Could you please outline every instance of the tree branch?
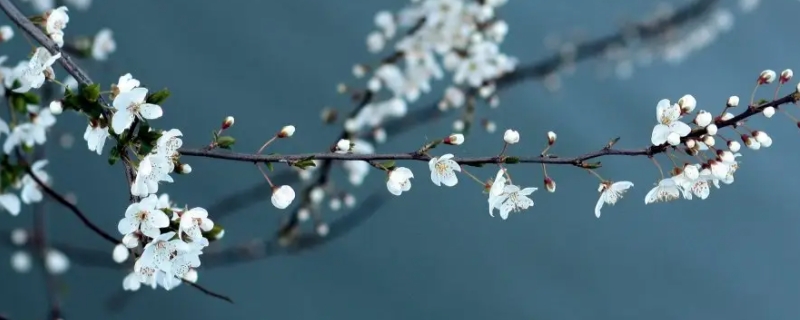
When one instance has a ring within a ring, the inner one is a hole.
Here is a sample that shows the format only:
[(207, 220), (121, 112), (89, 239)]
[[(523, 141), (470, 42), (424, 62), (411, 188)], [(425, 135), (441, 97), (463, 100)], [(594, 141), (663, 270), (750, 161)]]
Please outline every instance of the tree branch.
[[(196, 149), (180, 149), (180, 154), (187, 156), (195, 156), (244, 162), (287, 163), (310, 158), (329, 162), (335, 160), (349, 161), (358, 160), (368, 161), (383, 160), (402, 160), (429, 161), (432, 156), (417, 152), (390, 154), (349, 154), (325, 153), (286, 155), (266, 155), (235, 153), (226, 153)], [(585, 168), (585, 161), (606, 156), (653, 156), (668, 150), (670, 146), (666, 145), (652, 146), (640, 149), (616, 149), (607, 147), (581, 155), (572, 157), (560, 157), (552, 155), (522, 156), (513, 158), (513, 163), (534, 163), (572, 165)], [(766, 107), (778, 107), (784, 104), (797, 102), (800, 98), (800, 94), (794, 92), (781, 98), (763, 103), (757, 106), (752, 106), (729, 120), (716, 119), (715, 123), (719, 129), (735, 125), (739, 122), (761, 112)], [(458, 163), (464, 165), (478, 165), (496, 163), (509, 163), (509, 157), (501, 156), (489, 156), (485, 157), (463, 158), (452, 158)], [(688, 135), (680, 139), (683, 143), (688, 139), (695, 139), (706, 133), (706, 128), (696, 128)]]

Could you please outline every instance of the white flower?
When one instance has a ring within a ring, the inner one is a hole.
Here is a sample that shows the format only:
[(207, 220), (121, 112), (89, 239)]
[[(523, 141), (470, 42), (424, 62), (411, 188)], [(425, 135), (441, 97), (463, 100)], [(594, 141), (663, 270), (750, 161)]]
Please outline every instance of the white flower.
[(188, 235), (192, 242), (197, 242), (204, 246), (208, 246), (208, 241), (202, 236), (202, 232), (210, 231), (214, 226), (214, 222), (208, 218), (208, 212), (204, 208), (196, 207), (198, 208), (193, 208), (183, 213), (180, 218), (179, 230), (180, 228), (179, 238), (184, 240), (183, 235), (184, 234)]
[(523, 189), (515, 185), (505, 185), (503, 189), (500, 193), (493, 196), (490, 195), (490, 215), (493, 216), (493, 210), (498, 208), (501, 218), (505, 221), (508, 217), (510, 212), (515, 212), (526, 209), (534, 205), (534, 201), (527, 197), (539, 188), (531, 187)]
[(62, 6), (48, 12), (46, 15), (45, 29), (48, 34), (59, 32), (63, 32), (66, 26), (69, 21), (69, 17), (67, 13), (68, 9), (66, 6)]
[(3, 25), (5, 26), (0, 26), (0, 42), (5, 42), (10, 40), (13, 38), (14, 34), (13, 28), (7, 25)]
[(465, 140), (465, 138), (463, 134), (452, 134), (444, 139), (443, 141), (445, 144), (454, 145), (461, 145)]
[(100, 155), (102, 154), (102, 151), (106, 141), (109, 136), (108, 127), (101, 125), (96, 121), (91, 121), (87, 126), (83, 137), (87, 142), (87, 146), (90, 151), (93, 151)]
[(630, 188), (634, 186), (633, 182), (627, 181), (621, 181), (612, 183), (609, 181), (601, 183), (598, 191), (602, 193), (601, 194), (595, 207), (595, 214), (598, 219), (601, 215), (601, 210), (604, 204), (614, 205), (618, 200), (622, 198), (625, 192)]
[(11, 193), (7, 193), (5, 194), (0, 194), (0, 206), (7, 211), (13, 216), (17, 216), (20, 213), (21, 207), (20, 199), (15, 194)]
[(651, 140), (652, 144), (657, 146), (669, 142), (670, 145), (676, 145), (680, 143), (680, 138), (686, 136), (691, 132), (691, 128), (686, 124), (680, 121), (681, 110), (679, 106), (670, 104), (669, 100), (663, 99), (657, 104), (657, 120), (660, 122), (654, 128), (652, 133)]
[(111, 30), (107, 28), (104, 28), (99, 31), (94, 38), (92, 45), (91, 52), (94, 59), (99, 61), (103, 61), (107, 60), (109, 54), (113, 53), (116, 49), (116, 44), (113, 38), (113, 34)]
[(351, 148), (351, 144), (350, 140), (346, 139), (342, 139), (337, 142), (336, 147), (336, 153), (347, 153), (349, 152)]
[(686, 94), (678, 100), (678, 104), (681, 109), (684, 113), (691, 113), (695, 108), (697, 103), (695, 98), (691, 95)]
[(759, 74), (758, 83), (761, 84), (769, 84), (773, 82), (775, 80), (776, 76), (776, 72), (772, 70), (767, 69), (767, 70), (762, 71), (760, 75)]
[(397, 196), (401, 195), (402, 193), (410, 190), (411, 186), (410, 179), (414, 177), (410, 169), (403, 167), (398, 167), (388, 173), (388, 179), (386, 185), (389, 192)]
[(129, 72), (119, 78), (117, 84), (113, 86), (113, 90), (115, 94), (118, 94), (128, 92), (140, 86), (140, 82), (136, 79), (135, 80)]
[(59, 100), (53, 100), (49, 105), (49, 109), (51, 113), (51, 114), (56, 115), (61, 114), (63, 111), (63, 105), (61, 101)]
[(128, 291), (138, 291), (141, 286), (142, 282), (140, 281), (138, 276), (136, 272), (130, 272), (123, 280), (123, 290)]
[(54, 73), (52, 66), (61, 56), (60, 52), (54, 55), (52, 55), (45, 47), (38, 47), (29, 61), (28, 65), (19, 70), (19, 77), (15, 80), (19, 80), (21, 86), (13, 90), (14, 92), (23, 93), (27, 92), (33, 88), (39, 88), (43, 85), (46, 78), (54, 78)]
[(656, 202), (665, 202), (674, 200), (679, 198), (681, 193), (680, 187), (678, 185), (672, 178), (666, 178), (659, 181), (658, 185), (649, 191), (645, 198), (645, 204), (655, 203)]
[(694, 123), (699, 126), (701, 127), (705, 127), (712, 123), (713, 117), (710, 113), (704, 110), (700, 110), (695, 118)]
[(49, 109), (42, 109), (39, 113), (32, 116), (32, 121), (16, 126), (5, 142), (3, 148), (6, 154), (10, 154), (13, 149), (21, 143), (28, 147), (32, 147), (37, 144), (41, 145), (46, 142), (46, 131), (55, 124), (56, 120)]
[(775, 115), (776, 110), (774, 107), (770, 106), (763, 109), (762, 112), (766, 118), (770, 118)]
[[(706, 169), (699, 171), (697, 170), (698, 166), (694, 165), (692, 166), (687, 166), (682, 173), (673, 177), (674, 181), (681, 187), (681, 192), (686, 200), (691, 200), (695, 196), (701, 199), (706, 199), (710, 193), (710, 188), (709, 181), (713, 178), (710, 170)], [(690, 171), (689, 168), (695, 168)]]
[(291, 204), (295, 197), (295, 192), (292, 187), (287, 185), (282, 186), (273, 188), (273, 193), (271, 199), (272, 204), (279, 209), (285, 209)]
[(740, 100), (738, 96), (730, 96), (728, 100), (727, 101), (727, 106), (732, 108), (733, 107), (737, 107), (739, 103), (739, 99)]
[(113, 261), (117, 263), (121, 263), (125, 262), (128, 258), (130, 254), (130, 252), (126, 246), (122, 244), (117, 244), (114, 248), (112, 252), (112, 257)]
[(181, 140), (182, 132), (178, 129), (172, 129), (161, 133), (163, 134), (157, 139), (156, 146), (156, 152), (167, 157), (172, 157), (176, 155), (178, 149), (182, 148), (182, 138)]
[(162, 154), (149, 154), (143, 158), (139, 164), (136, 177), (131, 187), (131, 194), (135, 196), (145, 196), (159, 192), (158, 191), (159, 182), (163, 181), (172, 183), (173, 181), (169, 174), (174, 169), (174, 165), (173, 161)]
[(23, 251), (15, 251), (11, 256), (11, 265), (13, 270), (19, 273), (26, 273), (31, 269), (32, 265), (32, 258), (27, 252)]
[(287, 125), (289, 126), (284, 126), (280, 131), (278, 135), (278, 137), (282, 138), (291, 137), (294, 133), (296, 129), (293, 125)]
[[(33, 178), (30, 174), (26, 174), (22, 179), (21, 183), (22, 185), (20, 196), (23, 203), (28, 204), (39, 202), (43, 199), (43, 195), (41, 192), (39, 184)], [(48, 160), (40, 160), (35, 162), (31, 166), (31, 170), (36, 177), (41, 181), (46, 184), (49, 182), (50, 178), (47, 172), (43, 171), (42, 168), (48, 164)]]
[(128, 129), (137, 117), (149, 120), (160, 118), (163, 114), (163, 109), (158, 105), (144, 102), (148, 92), (147, 88), (134, 88), (127, 92), (122, 92), (114, 98), (112, 105), (116, 110), (112, 118), (112, 128), (116, 134), (122, 134), (124, 130)]
[(520, 138), (519, 134), (518, 132), (514, 130), (509, 129), (505, 131), (504, 136), (504, 141), (509, 144), (514, 144), (519, 142)]
[(146, 236), (152, 238), (156, 238), (161, 234), (160, 229), (169, 226), (169, 219), (164, 212), (156, 208), (159, 199), (154, 195), (150, 195), (139, 202), (131, 204), (126, 208), (125, 216), (118, 224), (118, 229), (121, 234), (126, 235), (139, 230)]
[(458, 181), (455, 171), (461, 172), (461, 166), (453, 160), (454, 154), (446, 154), (439, 157), (434, 157), (429, 160), (429, 168), (431, 171), (431, 179), (434, 184), (438, 186), (444, 185), (450, 187), (455, 186)]
[(548, 143), (549, 145), (553, 145), (556, 141), (557, 140), (557, 136), (555, 132), (551, 131), (548, 131), (547, 134)]
[(45, 268), (52, 274), (62, 274), (68, 270), (70, 263), (68, 257), (61, 252), (57, 250), (53, 249), (49, 249), (46, 253), (45, 258)]

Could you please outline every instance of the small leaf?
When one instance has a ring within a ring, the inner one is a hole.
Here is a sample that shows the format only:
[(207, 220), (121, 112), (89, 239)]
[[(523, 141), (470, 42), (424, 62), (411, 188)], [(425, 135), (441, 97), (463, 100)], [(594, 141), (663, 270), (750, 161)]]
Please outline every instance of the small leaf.
[(30, 91), (23, 94), (22, 94), (27, 104), (36, 104), (36, 105), (40, 104), (41, 100), (39, 95), (33, 92)]
[(118, 148), (116, 147), (110, 149), (109, 154), (108, 162), (110, 165), (114, 165), (120, 158), (120, 153)]
[(396, 164), (397, 163), (393, 160), (390, 160), (385, 162), (384, 162), (380, 164), (382, 167), (388, 170), (393, 170)]
[(81, 93), (81, 96), (90, 102), (95, 102), (99, 99), (101, 90), (100, 89), (100, 85), (98, 84), (94, 84), (90, 85), (80, 85), (79, 89)]
[(19, 113), (27, 113), (27, 104), (24, 97), (22, 95), (18, 94), (14, 94), (11, 98), (11, 102), (15, 111)]
[(229, 136), (221, 136), (217, 138), (216, 143), (219, 147), (225, 149), (229, 149), (235, 144), (235, 140), (233, 137)]
[(223, 227), (219, 224), (215, 223), (213, 228), (210, 231), (202, 233), (203, 237), (208, 239), (210, 243), (211, 242), (221, 239), (224, 235), (225, 231)]
[(506, 157), (504, 161), (507, 164), (514, 164), (519, 163), (520, 159), (517, 157)]
[(273, 164), (271, 162), (267, 162), (266, 164), (267, 168), (271, 171), (273, 171)]
[(170, 95), (170, 91), (165, 88), (163, 89), (155, 92), (148, 95), (146, 99), (146, 102), (152, 104), (161, 105)]

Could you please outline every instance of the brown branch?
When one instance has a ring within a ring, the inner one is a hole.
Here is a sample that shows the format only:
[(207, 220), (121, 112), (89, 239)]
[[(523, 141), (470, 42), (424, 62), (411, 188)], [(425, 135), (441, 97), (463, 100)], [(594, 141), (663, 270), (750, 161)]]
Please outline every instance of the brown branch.
[[(205, 157), (227, 160), (247, 162), (272, 162), (287, 163), (311, 157), (314, 159), (330, 161), (337, 160), (347, 161), (360, 160), (366, 161), (385, 160), (404, 160), (429, 161), (431, 156), (417, 152), (390, 154), (348, 154), (326, 153), (287, 155), (265, 155), (234, 153), (226, 153), (210, 151), (199, 149), (182, 149), (178, 151), (183, 155)], [(463, 158), (452, 158), (461, 165), (477, 165), (497, 163), (537, 163), (570, 165), (582, 167), (586, 166), (585, 161), (606, 156), (652, 156), (669, 150), (668, 144), (637, 149), (617, 149), (606, 147), (582, 155), (571, 157), (560, 157), (552, 155), (540, 156), (542, 155), (514, 157), (513, 162), (507, 160), (512, 157), (498, 156)], [(778, 107), (784, 104), (797, 102), (800, 97), (800, 93), (794, 92), (781, 98), (763, 103), (757, 106), (749, 107), (744, 111), (732, 118), (724, 121), (717, 119), (715, 123), (719, 129), (735, 125), (739, 122), (761, 112), (766, 107)], [(706, 128), (696, 128), (688, 135), (680, 140), (684, 142), (691, 138), (695, 139), (706, 133)]]
[(45, 193), (57, 202), (71, 211), (74, 215), (78, 217), (85, 226), (104, 239), (114, 245), (122, 243), (114, 237), (104, 231), (98, 226), (93, 223), (82, 211), (56, 191), (43, 182), (32, 170), (30, 166), (24, 158), (21, 151), (17, 150), (17, 155), (19, 162), (24, 163), (25, 172), (32, 177), (32, 178)]

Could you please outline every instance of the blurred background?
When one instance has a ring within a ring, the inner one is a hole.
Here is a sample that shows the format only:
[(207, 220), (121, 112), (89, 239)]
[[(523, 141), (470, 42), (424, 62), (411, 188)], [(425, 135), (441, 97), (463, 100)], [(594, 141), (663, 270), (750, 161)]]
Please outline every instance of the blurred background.
[[(515, 183), (541, 188), (533, 196), (535, 206), (504, 221), (487, 215), (486, 198), (478, 186), (466, 181), (451, 189), (430, 184), (425, 163), (406, 164), (418, 173), (410, 192), (398, 198), (388, 195), (382, 173), (372, 171), (361, 187), (351, 187), (339, 167), (333, 169), (336, 186), (353, 193), (359, 202), (376, 190), (386, 202), (360, 211), (369, 218), (350, 230), (307, 251), (232, 262), (204, 261), (198, 283), (234, 299), (234, 305), (207, 296), (185, 285), (170, 292), (145, 288), (133, 293), (121, 293), (122, 280), (128, 271), (111, 262), (111, 248), (62, 207), (48, 204), (50, 240), (96, 251), (96, 256), (72, 257), (70, 270), (60, 278), (65, 319), (705, 319), (794, 319), (800, 316), (800, 238), (794, 167), (800, 152), (790, 146), (798, 139), (795, 124), (781, 114), (767, 121), (758, 117), (748, 126), (766, 130), (776, 145), (756, 152), (744, 149), (735, 183), (713, 191), (709, 199), (644, 206), (643, 198), (660, 176), (647, 158), (605, 158), (600, 173), (607, 179), (633, 181), (636, 185), (616, 206), (604, 208), (602, 219), (594, 218), (597, 179), (574, 167), (548, 167), (559, 188), (553, 195), (544, 191), (540, 166), (518, 165), (512, 168)], [(384, 0), (342, 2), (308, 1), (151, 1), (95, 1), (87, 11), (71, 10), (67, 35), (94, 35), (100, 28), (112, 28), (118, 46), (108, 62), (79, 61), (96, 81), (106, 86), (128, 72), (150, 89), (169, 88), (173, 94), (164, 105), (165, 115), (154, 124), (165, 129), (180, 128), (186, 147), (203, 147), (226, 115), (238, 119), (230, 133), (237, 138), (236, 151), (253, 152), (280, 127), (291, 123), (298, 128), (293, 138), (272, 145), (271, 150), (282, 154), (325, 151), (340, 132), (341, 125), (320, 125), (320, 109), (327, 106), (348, 113), (354, 103), (336, 92), (338, 82), (352, 82), (351, 66), (379, 58), (366, 52), (365, 37), (373, 28), (376, 11), (401, 9), (408, 1)], [(669, 32), (668, 40), (695, 39), (682, 44), (678, 53), (660, 50), (662, 42), (634, 44), (632, 51), (612, 50), (543, 78), (518, 83), (501, 92), (499, 109), (479, 104), (476, 117), (491, 119), (498, 128), (494, 134), (476, 126), (460, 148), (445, 148), (459, 155), (495, 155), (502, 146), (502, 131), (512, 127), (520, 132), (522, 141), (511, 149), (512, 154), (539, 154), (549, 129), (560, 135), (553, 153), (573, 156), (597, 149), (618, 135), (620, 148), (647, 147), (659, 99), (676, 100), (686, 93), (696, 96), (699, 108), (718, 113), (730, 95), (740, 95), (745, 105), (761, 70), (800, 69), (793, 30), (797, 30), (798, 1), (713, 1), (709, 13)], [(563, 46), (619, 33), (624, 26), (688, 5), (693, 1), (572, 1), (538, 2), (511, 0), (498, 13), (511, 27), (502, 49), (525, 65), (548, 59)], [(55, 189), (71, 195), (92, 220), (113, 235), (129, 199), (121, 166), (107, 166), (108, 146), (101, 157), (87, 151), (82, 137), (86, 120), (68, 112), (59, 118), (47, 149)], [(210, 208), (223, 199), (246, 194), (264, 180), (251, 164), (185, 157), (195, 170), (161, 189), (180, 204)], [(271, 237), (291, 211), (274, 209), (265, 190), (259, 197), (240, 197), (210, 216), (224, 212), (225, 238), (213, 245), (222, 249)], [(8, 263), (0, 263), (0, 311), (12, 319), (41, 319), (47, 307), (43, 278), (36, 271), (18, 275)], [(377, 152), (408, 152), (430, 140), (450, 133), (458, 112), (449, 112), (439, 119), (391, 137)], [(2, 46), (13, 65), (31, 49), (19, 30), (15, 40)], [(29, 208), (17, 217), (0, 215), (2, 229), (31, 226)], [(410, 111), (436, 104), (447, 81), (438, 82)], [(344, 218), (351, 210), (322, 210), (326, 222)], [(712, 37), (696, 36), (691, 32), (710, 25), (718, 27)], [(470, 170), (484, 180), (495, 175), (493, 167)], [(18, 3), (27, 15), (38, 13), (30, 3)], [(760, 90), (760, 98), (772, 98), (773, 86)], [(0, 247), (3, 260), (18, 248)], [(13, 24), (4, 16), (0, 16), (0, 25)], [(794, 91), (795, 79), (782, 93)], [(58, 66), (58, 79), (68, 75)]]

